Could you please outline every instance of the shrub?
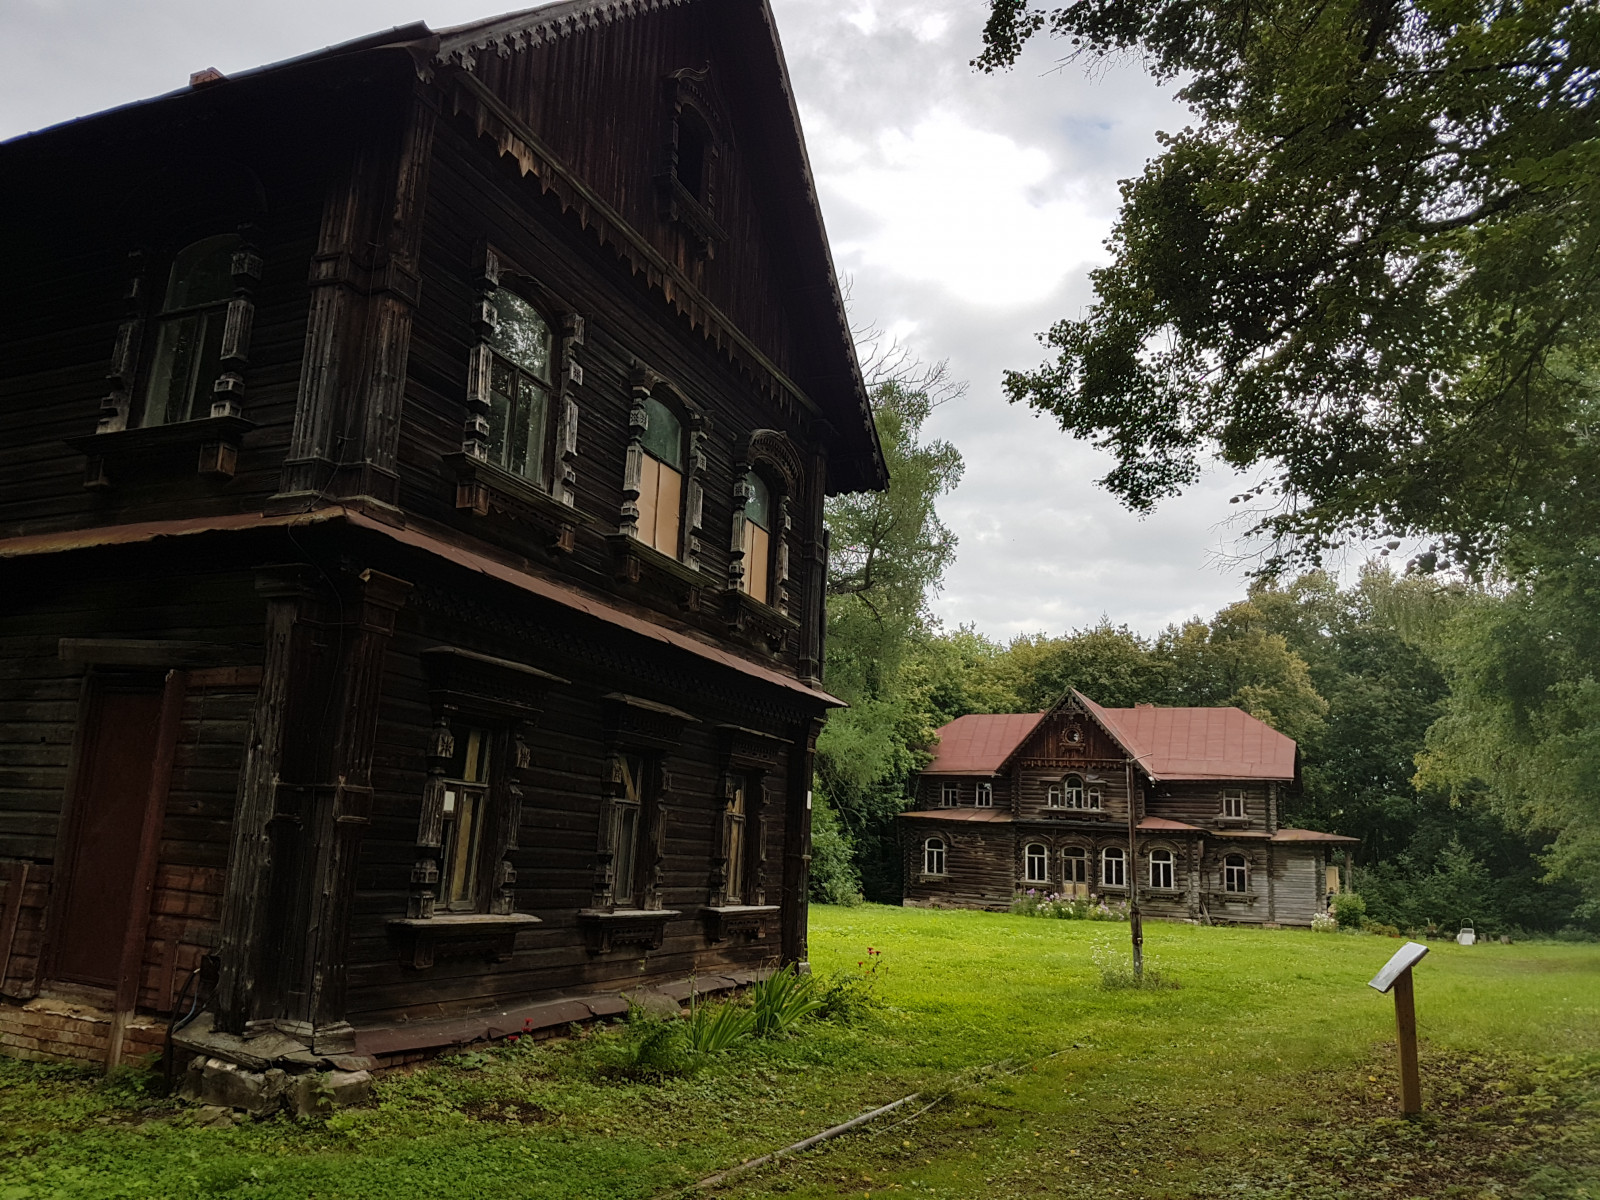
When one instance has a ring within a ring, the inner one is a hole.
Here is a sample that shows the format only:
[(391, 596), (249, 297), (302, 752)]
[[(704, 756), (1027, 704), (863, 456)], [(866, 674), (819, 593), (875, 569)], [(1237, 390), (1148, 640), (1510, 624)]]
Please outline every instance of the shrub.
[(635, 1010), (635, 1014), (630, 1015), (630, 1035), (624, 1073), (635, 1078), (660, 1079), (687, 1074), (696, 1067), (689, 1044), (688, 1026), (677, 1018), (660, 1019), (647, 1017)]
[(1101, 986), (1108, 990), (1168, 990), (1177, 988), (1177, 984), (1153, 955), (1144, 954), (1142, 972), (1136, 974), (1133, 967), (1131, 952), (1124, 954), (1105, 942), (1096, 942), (1092, 952), (1092, 958), (1101, 975)]
[(1397, 938), (1401, 937), (1401, 933), (1397, 926), (1373, 920), (1365, 917), (1361, 922), (1360, 928), (1366, 933)]
[(853, 906), (862, 902), (861, 878), (854, 861), (855, 848), (832, 808), (821, 793), (817, 791), (812, 814), (812, 830), (811, 859), (808, 885), (810, 898), (819, 903)]
[(1311, 929), (1315, 932), (1335, 932), (1340, 927), (1337, 920), (1330, 912), (1322, 911), (1314, 914), (1311, 923)]
[(841, 1024), (855, 1024), (874, 1014), (884, 1006), (875, 992), (881, 963), (882, 951), (868, 946), (865, 959), (858, 962), (858, 971), (840, 971), (833, 974), (817, 993), (820, 1006), (817, 1011), (818, 1018)]
[(774, 1037), (787, 1033), (806, 1017), (812, 1015), (822, 1007), (822, 1002), (816, 995), (815, 979), (809, 975), (800, 975), (792, 962), (752, 987), (754, 1031), (757, 1036)]
[(1362, 928), (1367, 911), (1364, 899), (1357, 893), (1350, 892), (1334, 895), (1331, 910), (1340, 928)]

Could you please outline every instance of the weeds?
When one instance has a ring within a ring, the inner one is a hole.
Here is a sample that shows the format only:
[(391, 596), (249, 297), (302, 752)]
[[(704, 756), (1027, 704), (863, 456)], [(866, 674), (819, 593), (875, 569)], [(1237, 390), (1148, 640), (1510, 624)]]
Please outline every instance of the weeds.
[(1087, 896), (1066, 896), (1054, 893), (1041, 893), (1034, 888), (1015, 895), (1009, 911), (1017, 915), (1071, 920), (1128, 921), (1128, 907), (1125, 901), (1108, 902), (1102, 898)]
[(1142, 972), (1135, 973), (1130, 954), (1125, 955), (1106, 942), (1096, 942), (1092, 950), (1092, 959), (1101, 976), (1101, 987), (1107, 990), (1170, 990), (1179, 987), (1155, 956), (1148, 954), (1143, 955)]

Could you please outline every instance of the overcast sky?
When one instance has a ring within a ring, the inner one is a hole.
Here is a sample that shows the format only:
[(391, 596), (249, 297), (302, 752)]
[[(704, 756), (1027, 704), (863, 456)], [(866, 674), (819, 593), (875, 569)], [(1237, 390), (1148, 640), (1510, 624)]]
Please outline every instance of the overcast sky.
[[(936, 411), (929, 433), (954, 441), (966, 459), (965, 479), (940, 510), (960, 538), (959, 556), (934, 609), (948, 624), (969, 623), (993, 637), (1066, 629), (1108, 618), (1148, 633), (1192, 615), (1206, 615), (1243, 593), (1242, 571), (1218, 567), (1234, 550), (1228, 499), (1240, 484), (1219, 474), (1147, 519), (1129, 515), (1093, 483), (1107, 466), (1104, 456), (1002, 398), (1001, 372), (1042, 361), (1035, 335), (1060, 317), (1079, 314), (1090, 297), (1086, 271), (1104, 258), (1103, 242), (1116, 212), (1118, 180), (1135, 174), (1156, 148), (1155, 132), (1183, 126), (1186, 112), (1132, 64), (1086, 75), (1077, 66), (1055, 69), (1052, 45), (1040, 42), (1010, 74), (985, 77), (966, 66), (978, 50), (985, 0), (774, 0), (838, 268), (851, 282), (855, 314), (892, 332), (927, 360), (948, 359), (954, 376), (971, 383), (967, 396)], [(8, 51), (0, 82), (0, 138), (185, 85), (190, 72), (210, 65), (229, 73), (421, 18), (436, 28), (493, 14), (493, 0), (10, 0), (0, 0), (0, 43)]]

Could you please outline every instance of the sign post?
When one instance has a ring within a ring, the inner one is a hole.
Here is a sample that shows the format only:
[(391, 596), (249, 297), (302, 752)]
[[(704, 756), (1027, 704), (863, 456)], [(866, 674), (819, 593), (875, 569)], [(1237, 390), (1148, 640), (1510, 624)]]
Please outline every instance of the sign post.
[(1408, 941), (1369, 982), (1369, 986), (1382, 993), (1394, 992), (1400, 1074), (1401, 1110), (1404, 1116), (1418, 1115), (1422, 1108), (1418, 1062), (1412, 969), (1429, 951), (1428, 946)]

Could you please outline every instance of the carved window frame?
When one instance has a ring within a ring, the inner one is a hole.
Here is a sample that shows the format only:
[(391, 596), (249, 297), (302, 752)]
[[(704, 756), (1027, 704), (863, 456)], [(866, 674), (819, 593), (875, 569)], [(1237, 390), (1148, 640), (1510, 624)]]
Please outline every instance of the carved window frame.
[[(720, 791), (708, 893), (709, 906), (714, 909), (732, 906), (757, 907), (767, 905), (766, 879), (769, 857), (771, 815), (775, 808), (767, 785), (778, 776), (784, 750), (782, 739), (754, 730), (728, 725), (720, 727)], [(742, 871), (745, 885), (736, 896), (731, 886), (734, 874), (732, 849), (737, 818), (734, 808), (739, 786), (744, 787), (745, 803)]]
[(502, 916), (514, 914), (517, 872), (512, 858), (519, 849), (522, 799), (529, 784), (535, 732), (549, 687), (569, 681), (527, 665), (452, 646), (435, 646), (420, 653), (429, 680), (433, 723), (425, 752), (427, 771), (420, 799), (416, 844), (407, 917), (415, 921), (450, 915), (439, 905), (444, 835), (444, 806), (448, 772), (455, 755), (457, 729), (464, 726), (486, 730), (491, 736), (491, 775), (487, 782), (488, 819), (480, 845), (474, 913)]
[(1246, 896), (1250, 894), (1251, 863), (1248, 856), (1242, 852), (1231, 851), (1222, 855), (1221, 868), (1221, 880), (1223, 893), (1227, 895)]
[[(711, 426), (706, 412), (683, 391), (649, 368), (637, 366), (632, 375), (628, 433), (618, 531), (634, 544), (697, 572), (702, 570), (704, 519), (704, 482), (706, 471), (706, 441)], [(677, 554), (666, 553), (640, 539), (640, 499), (645, 456), (644, 440), (649, 421), (647, 403), (651, 399), (671, 409), (682, 425), (684, 442), (684, 464)]]
[[(708, 67), (684, 68), (670, 73), (664, 80), (667, 119), (662, 150), (662, 164), (656, 178), (659, 211), (663, 218), (681, 231), (695, 258), (714, 259), (719, 244), (727, 240), (727, 235), (716, 219), (722, 152), (728, 141), (727, 123), (721, 114), (725, 109)], [(680, 175), (683, 132), (687, 120), (697, 122), (705, 131), (698, 195)]]
[[(517, 495), (535, 491), (570, 509), (576, 506), (578, 441), (581, 407), (576, 394), (585, 381), (579, 350), (585, 342), (585, 319), (572, 305), (489, 243), (479, 247), (475, 285), (476, 295), (471, 316), (474, 339), (469, 355), (461, 449), (456, 457), (458, 469), (457, 507), (485, 514), (493, 504), (496, 489)], [(550, 390), (550, 429), (542, 450), (548, 470), (546, 485), (494, 464), (489, 449), (492, 373), (496, 351), (492, 343), (500, 319), (493, 300), (502, 288), (511, 291), (547, 319), (553, 336)]]
[[(679, 750), (684, 729), (698, 719), (668, 706), (618, 692), (606, 695), (607, 741), (596, 843), (595, 869), (587, 915), (633, 912), (663, 913), (661, 877), (674, 783), (668, 764), (669, 757)], [(631, 896), (619, 899), (615, 892), (615, 867), (619, 849), (618, 836), (623, 813), (637, 805), (633, 867), (637, 881)], [(637, 802), (627, 796), (625, 764), (626, 757), (636, 757), (643, 762), (643, 782)]]
[[(800, 454), (787, 434), (777, 430), (757, 429), (744, 436), (736, 447), (729, 550), (728, 591), (787, 617), (796, 596), (791, 567), (794, 510), (804, 501), (806, 476)], [(768, 486), (772, 499), (768, 601), (762, 601), (744, 591), (745, 563), (745, 507), (753, 496), (745, 478), (751, 473), (759, 474)]]
[(1064, 887), (1080, 883), (1086, 887), (1091, 883), (1093, 854), (1083, 846), (1069, 845), (1062, 848), (1060, 855), (1062, 862), (1062, 879)]
[[(1123, 890), (1127, 888), (1128, 871), (1129, 867), (1126, 850), (1119, 846), (1108, 846), (1101, 849), (1099, 856), (1100, 882), (1101, 887)], [(1113, 882), (1110, 877), (1113, 873), (1120, 877)], [(1115, 873), (1111, 868), (1112, 863), (1116, 864)]]
[[(1148, 885), (1152, 891), (1173, 891), (1177, 889), (1178, 869), (1178, 857), (1172, 849), (1165, 847), (1153, 847), (1147, 851), (1147, 873)], [(1158, 876), (1164, 877), (1164, 882), (1158, 882)]]

